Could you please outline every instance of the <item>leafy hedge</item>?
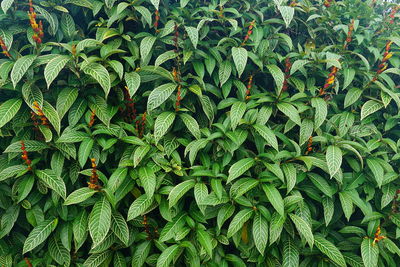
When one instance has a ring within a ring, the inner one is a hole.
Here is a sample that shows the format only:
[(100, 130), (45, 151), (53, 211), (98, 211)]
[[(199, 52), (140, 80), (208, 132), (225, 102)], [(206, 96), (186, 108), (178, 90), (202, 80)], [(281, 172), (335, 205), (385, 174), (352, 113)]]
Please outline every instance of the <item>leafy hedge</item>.
[(319, 266), (398, 266), (399, 258), (400, 217), (397, 199), (399, 191), (399, 149), (400, 19), (399, 4), (380, 0), (312, 1), (209, 0), (188, 1), (135, 0), (131, 2), (109, 0), (22, 1), (2, 0), (0, 19), (0, 45), (3, 51), (0, 62), (0, 266), (210, 266)]

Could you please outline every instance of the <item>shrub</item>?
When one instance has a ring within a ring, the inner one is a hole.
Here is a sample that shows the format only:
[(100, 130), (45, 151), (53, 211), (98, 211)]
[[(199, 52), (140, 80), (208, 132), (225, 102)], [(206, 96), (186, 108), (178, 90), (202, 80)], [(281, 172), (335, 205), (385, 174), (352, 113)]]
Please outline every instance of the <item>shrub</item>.
[(399, 256), (400, 216), (398, 212), (399, 122), (400, 46), (398, 5), (384, 1), (283, 1), (233, 0), (175, 1), (143, 0), (129, 2), (82, 0), (24, 2), (13, 0), (2, 0), (0, 19), (0, 43), (3, 53), (0, 62), (0, 145), (2, 152), (0, 159), (0, 266), (210, 266), (398, 266)]

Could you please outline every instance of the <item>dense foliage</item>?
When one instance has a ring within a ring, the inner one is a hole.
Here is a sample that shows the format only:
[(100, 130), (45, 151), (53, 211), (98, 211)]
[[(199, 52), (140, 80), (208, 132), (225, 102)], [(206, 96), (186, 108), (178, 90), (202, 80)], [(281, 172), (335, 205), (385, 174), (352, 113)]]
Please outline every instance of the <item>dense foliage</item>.
[(0, 29), (0, 152), (0, 266), (158, 266), (207, 266), (211, 267), (240, 266), (367, 266), (399, 266), (400, 216), (398, 202), (400, 147), (399, 136), (400, 15), (399, 4), (377, 0), (316, 1), (208, 0), (134, 0), (130, 2), (111, 0), (51, 0), (47, 1), (3, 0), (1, 4)]

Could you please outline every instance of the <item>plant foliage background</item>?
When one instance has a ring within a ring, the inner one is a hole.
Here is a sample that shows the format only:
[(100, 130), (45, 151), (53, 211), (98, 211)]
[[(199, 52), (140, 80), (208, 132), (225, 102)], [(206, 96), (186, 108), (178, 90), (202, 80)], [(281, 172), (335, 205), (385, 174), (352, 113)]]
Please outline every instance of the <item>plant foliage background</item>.
[(393, 2), (352, 0), (340, 1), (313, 1), (201, 0), (197, 1), (135, 0), (130, 2), (111, 0), (54, 0), (46, 1), (2, 0), (0, 19), (0, 44), (3, 52), (0, 61), (0, 266), (211, 266), (367, 266), (398, 266), (399, 258), (400, 215), (397, 199), (399, 184), (399, 84), (400, 66), (399, 5)]

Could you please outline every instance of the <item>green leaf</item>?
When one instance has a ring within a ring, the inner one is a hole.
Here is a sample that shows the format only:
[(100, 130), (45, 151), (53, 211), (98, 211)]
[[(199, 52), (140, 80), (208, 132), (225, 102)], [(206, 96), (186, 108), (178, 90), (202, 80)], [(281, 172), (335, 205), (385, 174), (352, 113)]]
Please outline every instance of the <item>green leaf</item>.
[[(273, 77), (274, 80), (277, 88), (276, 92), (278, 95), (281, 91), (284, 83), (285, 76), (281, 69), (278, 66), (274, 65), (267, 65), (267, 68)], [(278, 103), (278, 109), (279, 107), (280, 103), (279, 105)]]
[(276, 211), (282, 216), (284, 216), (284, 203), (282, 197), (279, 192), (274, 185), (270, 184), (263, 184), (262, 187), (269, 201)]
[(262, 213), (257, 213), (254, 218), (253, 223), (252, 231), (255, 245), (257, 249), (260, 253), (262, 255), (264, 255), (264, 253), (266, 246), (268, 242), (268, 221), (260, 214)]
[(61, 122), (60, 118), (56, 110), (51, 104), (46, 101), (43, 101), (43, 107), (42, 109), (43, 113), (48, 120), (56, 131), (58, 135), (60, 134)]
[(337, 146), (333, 145), (329, 145), (326, 152), (326, 161), (328, 168), (330, 176), (333, 177), (340, 169), (342, 162), (342, 153), (341, 149)]
[(14, 89), (19, 81), (20, 81), (34, 61), (37, 57), (36, 55), (27, 55), (19, 58), (18, 58), (13, 67), (10, 76)]
[(137, 91), (140, 85), (141, 81), (140, 75), (136, 72), (131, 72), (129, 73), (125, 73), (124, 77), (125, 79), (126, 84), (128, 88), (129, 94), (132, 97)]
[(32, 250), (45, 241), (54, 230), (58, 223), (58, 218), (51, 220), (45, 220), (38, 224), (29, 234), (24, 243), (23, 250), (22, 254), (24, 254)]
[(89, 138), (88, 138), (84, 140), (83, 140), (79, 147), (78, 157), (79, 163), (81, 167), (84, 167), (91, 152), (94, 144), (94, 140)]
[(271, 129), (264, 125), (256, 124), (252, 126), (261, 136), (262, 137), (266, 140), (268, 145), (272, 146), (275, 150), (279, 151), (277, 139), (275, 133)]
[(110, 91), (111, 86), (111, 82), (109, 73), (105, 67), (98, 63), (90, 63), (86, 65), (85, 65), (83, 69), (82, 69), (85, 74), (89, 75), (95, 79), (100, 85), (102, 87), (105, 94), (105, 98), (107, 98)]
[(50, 85), (59, 74), (62, 69), (64, 68), (67, 63), (67, 62), (71, 60), (71, 56), (61, 55), (56, 55), (55, 57), (48, 62), (44, 70), (44, 75), (47, 85), (49, 89)]
[(290, 69), (290, 75), (292, 75), (298, 70), (302, 68), (307, 64), (311, 62), (308, 60), (297, 60), (295, 61), (294, 61)]
[(367, 165), (371, 171), (379, 188), (382, 186), (384, 175), (384, 170), (382, 166), (378, 160), (373, 158), (368, 158), (366, 159)]
[(196, 182), (197, 181), (190, 179), (192, 180), (189, 180), (182, 182), (174, 187), (170, 192), (168, 198), (169, 202), (169, 206), (170, 208), (176, 204), (183, 196), (186, 193), (192, 188), (195, 186)]
[(97, 192), (97, 191), (94, 190), (87, 187), (82, 187), (84, 188), (80, 188), (71, 193), (67, 198), (64, 203), (64, 205), (70, 205), (79, 203), (84, 201), (89, 198)]
[(159, 86), (153, 90), (151, 92), (148, 98), (147, 107), (147, 111), (149, 112), (153, 110), (158, 107), (168, 99), (175, 90), (177, 86), (176, 84), (172, 83), (168, 83), (160, 86)]
[(361, 244), (361, 253), (363, 261), (365, 267), (374, 267), (378, 266), (379, 249), (377, 245), (375, 244), (374, 244), (373, 240), (369, 238), (364, 238)]
[(1, 7), (4, 13), (5, 15), (10, 7), (11, 7), (14, 2), (14, 0), (3, 0), (1, 3)]
[(132, 266), (142, 267), (144, 265), (150, 251), (151, 247), (152, 241), (145, 240), (137, 246), (135, 251), (132, 257)]
[(134, 153), (134, 160), (133, 158), (134, 167), (138, 166), (139, 164), (149, 151), (151, 147), (150, 146), (146, 144), (147, 145), (137, 147)]
[(328, 225), (332, 219), (334, 212), (335, 209), (333, 200), (332, 199), (328, 197), (324, 197), (322, 200), (322, 203), (324, 212), (324, 216), (325, 224)]
[(354, 87), (347, 91), (344, 102), (344, 108), (346, 108), (348, 107), (357, 101), (362, 94), (363, 90), (362, 90), (358, 88)]
[(304, 219), (297, 215), (291, 213), (289, 215), (299, 233), (304, 237), (311, 248), (313, 247), (314, 242), (314, 238), (311, 227), (309, 225)]
[(299, 250), (294, 241), (289, 236), (284, 243), (283, 252), (283, 260), (282, 267), (288, 267), (299, 266)]
[(248, 221), (251, 217), (252, 216), (254, 211), (251, 209), (243, 209), (236, 214), (232, 220), (228, 228), (227, 237), (229, 238), (231, 237), (243, 227), (244, 223)]
[(231, 75), (232, 67), (230, 62), (229, 61), (225, 61), (221, 63), (219, 69), (219, 74), (220, 86), (224, 85), (227, 82)]
[(174, 258), (178, 253), (180, 249), (179, 245), (175, 244), (165, 249), (158, 258), (157, 260), (156, 267), (169, 267)]
[(229, 183), (243, 174), (247, 171), (254, 165), (255, 161), (254, 159), (250, 158), (244, 158), (246, 159), (242, 159), (232, 165), (229, 170), (229, 174), (228, 179), (226, 183)]
[(167, 51), (158, 56), (155, 62), (155, 66), (158, 66), (171, 59), (173, 59), (177, 57), (179, 55), (173, 50), (169, 50), (171, 51)]
[(176, 113), (172, 112), (164, 112), (160, 114), (155, 121), (154, 132), (154, 137), (157, 144), (161, 138), (166, 134), (169, 128), (170, 128), (174, 121), (176, 116)]
[(155, 42), (157, 38), (153, 36), (148, 36), (144, 38), (143, 39), (140, 44), (140, 53), (142, 61), (146, 59), (146, 58), (149, 54), (152, 49)]
[(201, 134), (199, 125), (197, 121), (191, 116), (187, 114), (184, 113), (179, 115), (182, 120), (187, 128), (190, 132), (196, 139), (200, 139), (201, 138)]
[(314, 123), (315, 129), (318, 129), (324, 122), (326, 118), (328, 113), (326, 101), (321, 98), (317, 97), (311, 99), (311, 106), (315, 108), (315, 112)]
[[(25, 150), (28, 152), (34, 152), (49, 148), (49, 147), (46, 143), (38, 141), (30, 140), (24, 140)], [(11, 144), (4, 150), (4, 153), (18, 152), (19, 154), (21, 151), (21, 142), (19, 141), (16, 142)]]
[(192, 43), (194, 48), (196, 49), (197, 47), (198, 42), (199, 38), (199, 34), (197, 29), (193, 27), (187, 26), (185, 26), (185, 29), (188, 35), (190, 40)]
[(114, 193), (123, 183), (126, 178), (128, 174), (128, 169), (126, 168), (117, 168), (112, 174), (107, 184), (107, 188), (111, 190), (110, 191)]
[(199, 228), (196, 232), (197, 236), (197, 239), (201, 245), (206, 251), (208, 255), (209, 255), (211, 259), (213, 255), (212, 250), (213, 252), (212, 240), (211, 236), (207, 231), (200, 229)]
[(67, 38), (71, 40), (74, 36), (76, 33), (76, 28), (75, 23), (72, 16), (69, 14), (63, 13), (61, 18), (61, 22), (60, 24), (62, 31)]
[(325, 239), (322, 235), (318, 234), (317, 233), (314, 237), (315, 244), (318, 249), (327, 256), (335, 263), (339, 266), (346, 267), (346, 262), (343, 256), (337, 247), (329, 241)]
[(298, 110), (292, 105), (288, 103), (284, 103), (282, 102), (277, 104), (277, 108), (284, 114), (288, 117), (295, 123), (300, 126), (301, 125), (301, 121)]
[(353, 212), (353, 202), (351, 196), (348, 192), (344, 191), (343, 192), (339, 192), (339, 197), (342, 207), (344, 213), (347, 220), (348, 222)]
[(106, 237), (110, 229), (111, 225), (111, 205), (104, 196), (98, 201), (96, 202), (89, 216), (89, 223), (88, 221), (89, 232), (95, 246), (103, 241)]
[(112, 256), (113, 252), (111, 250), (107, 250), (105, 251), (100, 253), (96, 253), (89, 256), (83, 264), (83, 266), (88, 267), (97, 267), (102, 265), (106, 260)]
[(246, 49), (242, 47), (232, 47), (232, 56), (238, 73), (238, 77), (240, 78), (246, 66), (248, 57), (248, 53)]
[(270, 224), (270, 244), (272, 244), (276, 241), (277, 241), (281, 234), (286, 217), (285, 216), (281, 216), (279, 213), (275, 212), (274, 212), (271, 219)]
[(129, 238), (129, 231), (127, 223), (121, 214), (117, 212), (113, 212), (111, 215), (111, 229), (114, 234), (120, 239), (125, 246), (128, 246)]
[(62, 119), (67, 112), (69, 110), (76, 100), (78, 96), (78, 89), (74, 88), (69, 88), (67, 87), (62, 90), (58, 95), (57, 101), (56, 104), (56, 109), (60, 119)]
[(149, 198), (146, 194), (143, 194), (134, 201), (129, 208), (127, 218), (128, 221), (133, 219), (142, 214), (150, 207), (153, 202), (153, 198)]
[(141, 184), (145, 191), (147, 196), (150, 198), (153, 196), (155, 191), (157, 182), (156, 177), (156, 176), (151, 168), (147, 166), (143, 167), (140, 167), (139, 170), (139, 178), (141, 182)]
[(354, 69), (346, 68), (343, 70), (344, 80), (342, 90), (346, 89), (351, 83), (353, 80), (355, 76), (356, 71)]
[(294, 9), (293, 7), (285, 6), (278, 6), (278, 10), (279, 10), (286, 25), (286, 28), (288, 28), (293, 18), (294, 14)]
[(47, 170), (37, 170), (35, 171), (35, 175), (45, 183), (49, 188), (53, 190), (58, 194), (64, 199), (66, 198), (66, 187), (64, 182), (62, 178), (54, 173), (54, 171), (49, 169), (45, 169)]
[(154, 6), (157, 11), (159, 8), (160, 0), (150, 0), (150, 1)]
[(231, 107), (230, 113), (231, 125), (232, 130), (234, 131), (242, 118), (246, 110), (246, 103), (242, 102), (235, 102)]
[(168, 222), (163, 228), (160, 234), (159, 240), (160, 242), (164, 242), (171, 239), (175, 237), (177, 231), (178, 232), (185, 224), (185, 218), (187, 217), (186, 213), (180, 213), (182, 214), (176, 216), (173, 220), (172, 222)]
[(69, 265), (70, 261), (70, 256), (71, 258), (69, 251), (63, 245), (61, 241), (53, 236), (53, 238), (50, 238), (48, 246), (49, 253), (52, 258), (59, 264), (61, 265), (65, 263), (65, 264)]
[(75, 249), (76, 252), (82, 245), (85, 241), (87, 236), (88, 224), (88, 215), (86, 211), (87, 210), (82, 210), (74, 219), (72, 228), (74, 237)]
[[(302, 123), (300, 127), (299, 141), (299, 145), (302, 145), (307, 142), (312, 135), (314, 128), (313, 121), (312, 121), (308, 119), (303, 119)], [(317, 121), (317, 120), (318, 119), (314, 120)]]
[(22, 104), (22, 100), (20, 99), (13, 98), (6, 101), (0, 105), (0, 128), (2, 127), (8, 122), (16, 115), (20, 108)]
[[(139, 12), (147, 23), (148, 23), (151, 28), (152, 25), (152, 16), (150, 12), (146, 7), (142, 6), (134, 6), (135, 10)], [(120, 4), (122, 4), (121, 2)]]
[(308, 172), (310, 173), (307, 174), (311, 181), (315, 186), (316, 187), (326, 195), (331, 198), (334, 193), (333, 189), (331, 187), (327, 181), (321, 176), (315, 173)]
[(384, 107), (383, 103), (379, 102), (375, 100), (367, 100), (369, 101), (365, 102), (361, 109), (361, 120), (381, 109)]
[(285, 164), (281, 164), (281, 167), (286, 179), (287, 193), (288, 193), (293, 189), (296, 184), (297, 180), (297, 171), (294, 165), (290, 163), (283, 163)]

